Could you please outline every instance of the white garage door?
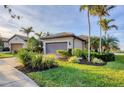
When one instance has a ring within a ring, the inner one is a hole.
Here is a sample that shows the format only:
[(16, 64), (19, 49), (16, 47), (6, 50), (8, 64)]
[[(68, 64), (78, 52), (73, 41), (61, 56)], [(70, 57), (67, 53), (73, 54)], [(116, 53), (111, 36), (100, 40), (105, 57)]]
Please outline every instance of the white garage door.
[(51, 54), (56, 53), (56, 50), (67, 50), (67, 42), (56, 42), (54, 43), (46, 43), (46, 52), (47, 54)]

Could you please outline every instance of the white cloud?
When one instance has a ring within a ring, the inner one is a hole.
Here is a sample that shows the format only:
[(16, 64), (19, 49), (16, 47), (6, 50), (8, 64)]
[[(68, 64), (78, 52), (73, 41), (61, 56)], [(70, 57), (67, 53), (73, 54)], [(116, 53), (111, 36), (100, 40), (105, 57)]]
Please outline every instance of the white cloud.
[(24, 34), (18, 31), (13, 31), (10, 29), (4, 27), (0, 27), (0, 34), (2, 37), (9, 38), (16, 34), (23, 35), (24, 35)]

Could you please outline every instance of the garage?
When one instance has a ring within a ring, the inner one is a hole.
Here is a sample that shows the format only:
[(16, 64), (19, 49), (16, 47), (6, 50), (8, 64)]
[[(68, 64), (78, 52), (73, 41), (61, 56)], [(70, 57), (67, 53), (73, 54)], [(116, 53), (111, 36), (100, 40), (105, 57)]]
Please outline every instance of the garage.
[(21, 43), (15, 43), (11, 44), (11, 51), (17, 51), (22, 48), (23, 48), (23, 44)]
[(51, 42), (53, 43), (46, 43), (46, 53), (48, 54), (52, 54), (56, 53), (56, 50), (67, 50), (67, 42), (53, 42), (55, 43)]

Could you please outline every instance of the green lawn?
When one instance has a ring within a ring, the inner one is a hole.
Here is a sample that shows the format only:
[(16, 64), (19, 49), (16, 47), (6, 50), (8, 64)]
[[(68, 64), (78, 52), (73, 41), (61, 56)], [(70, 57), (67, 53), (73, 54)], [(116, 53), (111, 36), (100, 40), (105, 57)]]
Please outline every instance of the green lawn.
[(13, 57), (14, 55), (15, 54), (7, 53), (0, 53), (0, 58), (4, 58)]
[(33, 72), (27, 73), (29, 77), (30, 77), (36, 81), (39, 86), (43, 86), (58, 87), (80, 87), (82, 86), (87, 87), (106, 86), (124, 86), (124, 55), (120, 55), (116, 56), (116, 61), (108, 63), (107, 65), (103, 66), (93, 66), (85, 65), (75, 64), (63, 62), (58, 62), (60, 66), (60, 67), (53, 69), (48, 70), (39, 72)]

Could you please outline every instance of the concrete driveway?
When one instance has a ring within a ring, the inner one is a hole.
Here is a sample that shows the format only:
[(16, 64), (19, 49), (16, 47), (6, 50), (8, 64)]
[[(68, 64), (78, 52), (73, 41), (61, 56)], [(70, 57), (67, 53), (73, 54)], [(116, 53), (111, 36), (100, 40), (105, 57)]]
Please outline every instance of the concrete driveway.
[(5, 59), (0, 59), (0, 87), (38, 87), (38, 85), (28, 77), (24, 74), (15, 68), (13, 68), (22, 64), (16, 62), (19, 62), (15, 59), (17, 58), (3, 58)]

